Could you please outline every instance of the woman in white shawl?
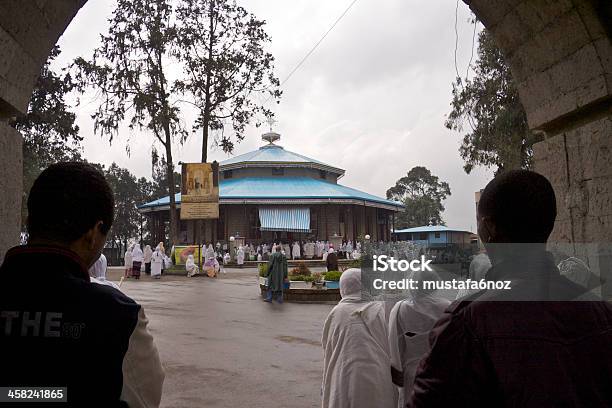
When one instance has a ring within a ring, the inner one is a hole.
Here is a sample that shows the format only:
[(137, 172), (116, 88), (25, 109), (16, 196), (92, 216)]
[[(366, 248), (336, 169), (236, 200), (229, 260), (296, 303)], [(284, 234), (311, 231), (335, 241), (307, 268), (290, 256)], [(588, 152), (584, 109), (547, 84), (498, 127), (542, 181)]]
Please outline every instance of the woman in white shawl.
[(419, 289), (409, 291), (411, 298), (396, 303), (389, 314), (389, 343), (391, 358), (391, 368), (394, 384), (399, 388), (399, 398), (398, 407), (404, 407), (412, 392), (414, 380), (420, 360), (430, 351), (429, 334), (435, 323), (442, 315), (445, 309), (450, 305), (450, 301), (436, 295), (435, 290), (423, 290), (423, 281), (436, 281), (440, 279), (434, 271), (418, 271), (413, 274), (411, 278), (416, 281)]
[(101, 254), (94, 264), (90, 267), (89, 272), (90, 277), (95, 278), (99, 280), (106, 280), (107, 260), (104, 254)]
[(141, 270), (142, 264), (144, 260), (144, 255), (142, 250), (140, 246), (140, 244), (135, 244), (133, 249), (132, 254), (133, 265), (132, 274), (135, 279), (139, 279)]
[(322, 408), (374, 408), (396, 407), (397, 402), (397, 392), (392, 382), (390, 367), (390, 361), (384, 305), (380, 302), (362, 302), (361, 297), (361, 270), (353, 268), (342, 273), (339, 284), (342, 300), (332, 310), (328, 316), (324, 325), (322, 344), (324, 352), (324, 366), (322, 390)]
[(153, 252), (150, 245), (146, 245), (144, 251), (143, 250), (144, 255), (145, 273), (148, 275), (152, 274), (151, 273), (151, 264), (152, 256)]
[(152, 255), (151, 264), (151, 277), (156, 279), (160, 279), (165, 255), (162, 249), (163, 245), (160, 244), (156, 248)]
[(132, 250), (133, 250), (132, 246), (129, 246), (126, 251), (124, 255), (124, 262), (125, 268), (124, 275), (125, 279), (130, 277), (132, 273), (133, 265)]
[(301, 256), (301, 250), (300, 245), (298, 242), (294, 242), (292, 249), (292, 259), (295, 260), (300, 258)]
[(241, 245), (238, 249), (236, 256), (237, 263), (239, 267), (242, 267), (244, 263), (244, 259), (245, 255), (244, 250), (242, 246)]
[(205, 261), (215, 258), (215, 251), (212, 245), (213, 244), (209, 244), (205, 252)]
[(191, 277), (196, 275), (199, 274), (199, 269), (197, 265), (195, 263), (194, 258), (192, 254), (190, 254), (187, 259), (185, 266), (187, 273), (187, 277)]

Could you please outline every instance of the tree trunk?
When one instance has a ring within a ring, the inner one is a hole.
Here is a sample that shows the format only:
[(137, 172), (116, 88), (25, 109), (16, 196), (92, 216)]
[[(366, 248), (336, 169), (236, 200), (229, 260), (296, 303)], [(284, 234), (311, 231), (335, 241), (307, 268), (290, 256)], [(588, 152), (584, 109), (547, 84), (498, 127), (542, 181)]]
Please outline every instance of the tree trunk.
[(214, 40), (214, 0), (210, 0), (209, 9), (209, 36), (208, 59), (208, 63), (206, 75), (205, 103), (204, 110), (202, 113), (203, 119), (202, 163), (207, 163), (207, 148), (209, 136), (209, 124), (211, 117), (211, 94), (210, 90), (212, 73), (212, 64)]
[[(207, 161), (207, 149), (209, 133), (208, 124), (209, 119), (206, 119), (205, 120), (205, 124), (203, 127), (202, 132), (203, 136), (202, 153), (202, 163), (206, 163)], [(204, 115), (205, 117), (206, 118), (207, 115)]]
[(170, 233), (169, 241), (170, 248), (178, 242), (178, 221), (176, 209), (175, 190), (173, 161), (171, 147), (171, 135), (168, 123), (164, 124), (164, 129), (166, 142), (165, 146), (166, 152), (166, 176), (168, 187), (170, 206)]

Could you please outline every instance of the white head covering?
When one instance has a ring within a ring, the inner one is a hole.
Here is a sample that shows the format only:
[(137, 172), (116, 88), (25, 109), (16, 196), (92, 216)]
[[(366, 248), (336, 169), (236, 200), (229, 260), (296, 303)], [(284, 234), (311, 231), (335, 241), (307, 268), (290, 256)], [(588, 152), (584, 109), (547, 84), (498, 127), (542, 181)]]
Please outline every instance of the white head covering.
[(144, 259), (144, 255), (142, 250), (140, 246), (140, 244), (135, 244), (133, 249), (132, 252), (133, 261), (136, 262), (142, 262)]
[(188, 270), (192, 269), (195, 265), (194, 256), (191, 254), (189, 254), (186, 263), (186, 269)]
[(105, 276), (107, 267), (107, 260), (103, 253), (100, 256), (90, 268), (89, 273), (90, 277), (99, 279), (100, 280), (106, 280)]
[(206, 260), (211, 259), (215, 257), (215, 252), (211, 243), (208, 247), (205, 252)]
[(339, 280), (340, 292), (342, 298), (353, 297), (361, 297), (361, 270), (357, 268), (350, 268), (342, 273)]

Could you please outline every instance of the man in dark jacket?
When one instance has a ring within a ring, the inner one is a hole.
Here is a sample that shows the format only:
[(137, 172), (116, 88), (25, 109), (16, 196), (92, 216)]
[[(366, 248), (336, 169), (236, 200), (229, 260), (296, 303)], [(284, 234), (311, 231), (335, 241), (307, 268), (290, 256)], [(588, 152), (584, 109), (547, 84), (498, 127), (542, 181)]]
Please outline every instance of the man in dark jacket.
[(268, 269), (267, 273), (268, 283), (268, 290), (266, 298), (264, 300), (267, 302), (271, 302), (275, 296), (279, 303), (283, 303), (283, 295), (284, 283), (288, 278), (288, 269), (287, 258), (281, 251), (281, 245), (279, 244), (273, 247), (273, 252), (268, 262)]
[(10, 249), (0, 270), (0, 385), (11, 387), (64, 387), (67, 406), (82, 407), (154, 407), (159, 405), (164, 374), (153, 339), (147, 330), (147, 322), (142, 307), (115, 288), (91, 282), (88, 272), (89, 267), (99, 258), (113, 220), (114, 204), (113, 194), (103, 175), (91, 165), (80, 163), (60, 163), (47, 168), (35, 181), (28, 199), (28, 224), (29, 240), (27, 245)]
[(430, 354), (420, 363), (409, 407), (612, 407), (612, 305), (594, 298), (582, 287), (561, 276), (545, 246), (554, 225), (556, 214), (556, 202), (554, 192), (548, 180), (536, 173), (522, 170), (504, 173), (489, 183), (481, 196), (478, 208), (480, 237), (485, 244), (493, 265), (485, 277), (492, 282), (509, 281), (511, 289), (482, 291), (452, 304), (434, 328), (430, 340), (432, 347)]

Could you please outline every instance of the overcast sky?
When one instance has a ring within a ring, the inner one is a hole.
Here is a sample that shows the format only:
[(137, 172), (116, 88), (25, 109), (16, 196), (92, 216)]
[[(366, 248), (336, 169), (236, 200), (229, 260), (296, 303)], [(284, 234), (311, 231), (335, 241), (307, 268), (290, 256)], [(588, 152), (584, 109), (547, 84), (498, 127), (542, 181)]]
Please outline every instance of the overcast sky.
[[(446, 129), (444, 123), (451, 97), (451, 84), (455, 76), (455, 0), (357, 0), (348, 13), (284, 86), (281, 104), (275, 107), (277, 123), (274, 130), (280, 133), (282, 147), (347, 170), (341, 184), (384, 197), (386, 190), (414, 166), (422, 165), (450, 184), (452, 195), (445, 203), (444, 218), (448, 226), (475, 230), (474, 192), (482, 188), (492, 176), (492, 171), (477, 169), (466, 176), (458, 151), (461, 135)], [(276, 59), (276, 75), (283, 80), (348, 6), (352, 0), (249, 0), (240, 2), (249, 11), (267, 22), (267, 31), (272, 38), (270, 49)], [(89, 161), (110, 164), (114, 162), (129, 169), (138, 177), (150, 177), (153, 137), (146, 134), (131, 134), (125, 127), (112, 144), (94, 133), (90, 116), (97, 102), (86, 96), (77, 111), (77, 120), (84, 138), (84, 155)], [(107, 21), (115, 2), (106, 0), (88, 0), (58, 42), (63, 50), (57, 64), (62, 65), (78, 56), (90, 57), (99, 40), (99, 34), (107, 31)], [(457, 65), (464, 76), (471, 55), (473, 26), (468, 22), (471, 10), (460, 0), (458, 10), (458, 36)], [(199, 162), (201, 140), (193, 135), (185, 145), (174, 147), (174, 161)], [(235, 156), (262, 146), (261, 130), (251, 126), (245, 139), (235, 150)], [(218, 149), (209, 153), (210, 160), (224, 160), (229, 156)], [(129, 137), (131, 149), (129, 158), (125, 148)]]

